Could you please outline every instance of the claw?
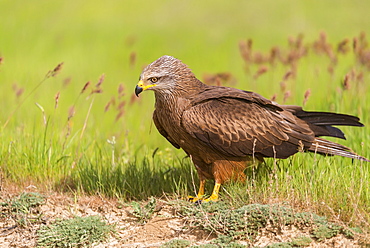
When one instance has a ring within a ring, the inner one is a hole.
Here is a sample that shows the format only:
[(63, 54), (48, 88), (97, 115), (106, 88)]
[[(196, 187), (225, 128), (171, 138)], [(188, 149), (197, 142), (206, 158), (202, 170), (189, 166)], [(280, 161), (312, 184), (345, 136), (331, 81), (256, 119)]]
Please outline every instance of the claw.
[(209, 202), (217, 202), (218, 200), (218, 194), (212, 194), (211, 196), (207, 198), (202, 200), (202, 202), (206, 202), (204, 203)]
[(196, 203), (200, 201), (200, 202), (203, 201), (204, 197), (205, 189), (204, 191), (205, 185), (205, 179), (201, 179), (203, 180), (200, 180), (200, 184), (199, 189), (197, 196), (193, 197), (194, 196), (188, 196), (188, 201), (193, 202), (191, 203)]
[[(197, 205), (208, 202), (217, 202), (219, 197), (218, 196), (219, 191), (221, 184), (216, 182), (212, 193), (211, 196), (205, 199), (204, 196), (204, 194), (200, 194), (200, 193), (204, 193), (204, 188), (200, 187), (200, 192), (196, 197), (188, 196), (188, 200), (191, 202), (196, 204)], [(202, 187), (202, 182), (201, 185)]]
[(200, 202), (204, 200), (204, 195), (196, 195), (198, 196), (193, 197), (195, 196), (188, 196), (188, 201), (193, 202), (191, 203), (196, 203), (200, 201)]

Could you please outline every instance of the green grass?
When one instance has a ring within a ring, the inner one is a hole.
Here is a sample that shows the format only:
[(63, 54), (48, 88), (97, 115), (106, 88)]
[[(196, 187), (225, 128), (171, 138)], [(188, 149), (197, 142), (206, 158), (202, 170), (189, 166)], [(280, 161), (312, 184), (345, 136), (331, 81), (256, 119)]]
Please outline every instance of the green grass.
[[(2, 22), (0, 26), (0, 95), (3, 106), (0, 110), (0, 174), (8, 181), (23, 186), (32, 183), (49, 190), (81, 192), (87, 194), (102, 194), (127, 200), (139, 200), (164, 194), (175, 198), (193, 194), (197, 176), (189, 160), (182, 151), (176, 150), (159, 135), (151, 120), (154, 98), (152, 94), (142, 94), (139, 99), (133, 97), (133, 90), (143, 66), (164, 54), (174, 55), (189, 65), (200, 79), (207, 73), (229, 72), (235, 80), (227, 85), (257, 92), (269, 99), (276, 94), (276, 102), (283, 103), (288, 90), (290, 94), (284, 103), (302, 105), (306, 91), (310, 88), (310, 95), (305, 104), (305, 110), (335, 111), (359, 116), (366, 126), (370, 126), (370, 91), (369, 87), (370, 75), (368, 66), (360, 63), (352, 50), (352, 40), (370, 25), (370, 19), (367, 13), (370, 4), (359, 1), (335, 1), (335, 9), (331, 1), (319, 3), (263, 0), (257, 3), (242, 1), (225, 4), (221, 1), (166, 1), (96, 2), (87, 4), (83, 1), (66, 2), (38, 0), (31, 3), (4, 1), (0, 3)], [(229, 184), (222, 189), (222, 198), (235, 204), (266, 203), (285, 201), (295, 207), (309, 209), (355, 225), (370, 226), (370, 170), (368, 164), (343, 158), (327, 158), (310, 154), (298, 154), (285, 161), (266, 160), (266, 164), (247, 171), (248, 180), (245, 185)], [(251, 38), (253, 42), (253, 52), (269, 55), (271, 47), (277, 46), (282, 51), (292, 51), (287, 41), (299, 35), (304, 34), (304, 45), (311, 47), (309, 53), (297, 62), (297, 75), (284, 81), (284, 90), (281, 83), (293, 64), (248, 63), (248, 71), (239, 51), (238, 42)], [(313, 52), (312, 46), (322, 31), (327, 34), (328, 43), (335, 49), (342, 40), (349, 39), (349, 53), (339, 55), (332, 74), (327, 69), (332, 65), (329, 56)], [(345, 128), (348, 140), (339, 142), (370, 158), (370, 128)], [(349, 89), (343, 89), (342, 85), (345, 74), (353, 72)], [(47, 75), (62, 61), (64, 65), (56, 76)], [(262, 65), (269, 70), (260, 76), (255, 76)], [(104, 73), (105, 77), (100, 87), (95, 87)], [(133, 53), (136, 57), (135, 63), (129, 61)], [(81, 92), (88, 81), (90, 86)], [(98, 88), (103, 92), (91, 93)]]

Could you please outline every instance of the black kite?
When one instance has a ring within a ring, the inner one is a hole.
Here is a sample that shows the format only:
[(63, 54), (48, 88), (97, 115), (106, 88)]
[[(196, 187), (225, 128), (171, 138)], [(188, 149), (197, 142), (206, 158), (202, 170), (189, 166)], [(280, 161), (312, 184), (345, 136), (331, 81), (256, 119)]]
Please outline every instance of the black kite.
[[(142, 72), (135, 90), (136, 96), (145, 90), (153, 90), (155, 94), (155, 110), (152, 118), (158, 130), (175, 148), (182, 148), (191, 158), (197, 170), (200, 180), (200, 187), (197, 196), (190, 200), (195, 201), (217, 201), (220, 185), (231, 178), (240, 179), (245, 178), (243, 171), (251, 160), (257, 159), (262, 161), (264, 157), (280, 158), (284, 159), (296, 153), (300, 150), (314, 152), (319, 154), (344, 156), (369, 162), (369, 160), (352, 152), (350, 148), (318, 137), (327, 136), (345, 138), (343, 132), (332, 125), (355, 126), (363, 126), (355, 116), (325, 112), (308, 112), (297, 106), (280, 105), (252, 92), (227, 87), (209, 86), (198, 80), (189, 68), (179, 60), (170, 56), (163, 56), (147, 66)], [(206, 179), (215, 179), (215, 184), (212, 194), (209, 198), (204, 199), (204, 187)]]

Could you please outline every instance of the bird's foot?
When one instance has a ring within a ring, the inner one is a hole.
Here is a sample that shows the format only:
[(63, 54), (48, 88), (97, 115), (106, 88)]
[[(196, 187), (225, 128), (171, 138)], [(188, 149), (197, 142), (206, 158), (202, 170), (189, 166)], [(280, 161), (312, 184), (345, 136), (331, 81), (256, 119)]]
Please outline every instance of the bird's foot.
[(189, 201), (196, 204), (200, 204), (210, 202), (217, 202), (218, 200), (218, 195), (213, 195), (213, 193), (210, 197), (206, 198), (205, 199), (204, 195), (199, 195), (195, 197), (191, 196), (188, 196), (188, 201)]
[(199, 195), (199, 194), (196, 196), (188, 196), (188, 201), (192, 202), (193, 203), (197, 203), (203, 201), (204, 197), (204, 195)]
[(211, 196), (207, 198), (202, 200), (202, 203), (209, 202), (217, 202), (218, 200), (218, 195), (214, 194), (211, 195)]

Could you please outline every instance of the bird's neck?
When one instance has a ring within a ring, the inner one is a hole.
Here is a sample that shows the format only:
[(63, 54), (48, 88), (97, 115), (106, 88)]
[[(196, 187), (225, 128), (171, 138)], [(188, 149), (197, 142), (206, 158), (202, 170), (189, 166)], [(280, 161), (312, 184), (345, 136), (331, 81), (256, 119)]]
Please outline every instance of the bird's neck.
[(190, 84), (182, 83), (178, 85), (170, 91), (155, 92), (155, 100), (156, 98), (155, 107), (156, 109), (161, 111), (163, 115), (169, 114), (171, 112), (177, 116), (181, 116), (183, 111), (187, 108), (190, 103), (191, 99), (192, 99), (197, 95), (205, 89), (202, 88), (209, 87), (198, 80), (193, 82)]
[(182, 98), (186, 99), (190, 99), (197, 95), (209, 86), (203, 83), (195, 77), (185, 79), (181, 80), (181, 82), (174, 84), (172, 88), (155, 92), (156, 101), (161, 102), (166, 102), (166, 104), (169, 102), (174, 102)]

